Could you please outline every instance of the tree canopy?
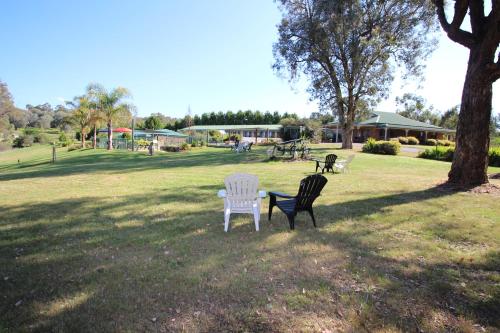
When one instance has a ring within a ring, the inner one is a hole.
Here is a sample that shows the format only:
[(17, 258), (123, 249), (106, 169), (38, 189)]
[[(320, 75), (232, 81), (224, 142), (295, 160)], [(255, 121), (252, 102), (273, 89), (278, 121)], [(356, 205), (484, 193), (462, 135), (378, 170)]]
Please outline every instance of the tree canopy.
[(343, 148), (351, 148), (353, 125), (361, 103), (375, 104), (386, 95), (392, 81), (395, 65), (402, 65), (406, 69), (405, 75), (420, 75), (422, 67), (422, 62), (432, 50), (429, 33), (435, 26), (435, 21), (430, 0), (417, 0), (413, 1), (393, 0), (384, 1), (372, 0), (280, 0), (280, 8), (283, 14), (283, 18), (278, 28), (279, 36), (278, 42), (274, 44), (275, 68), (279, 73), (287, 73), (292, 81), (302, 73), (309, 79), (310, 85), (309, 91), (312, 97), (320, 102), (321, 106), (330, 110), (338, 117), (344, 132), (343, 139)]

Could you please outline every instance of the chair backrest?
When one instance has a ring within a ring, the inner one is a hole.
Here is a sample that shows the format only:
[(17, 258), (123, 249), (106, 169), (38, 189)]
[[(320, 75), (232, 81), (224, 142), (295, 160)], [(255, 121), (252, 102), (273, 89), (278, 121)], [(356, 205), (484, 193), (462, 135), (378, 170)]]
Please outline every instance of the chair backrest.
[(253, 142), (251, 142), (246, 146), (246, 150), (250, 151), (253, 144)]
[(226, 177), (224, 181), (226, 186), (227, 198), (231, 200), (244, 201), (254, 200), (257, 198), (258, 184), (258, 177), (254, 175), (248, 174), (239, 173), (235, 173)]
[(346, 160), (345, 164), (347, 165), (351, 163), (355, 156), (356, 155), (351, 155), (347, 157)]
[(325, 161), (325, 166), (328, 167), (332, 167), (334, 164), (337, 158), (337, 155), (333, 154), (330, 154), (326, 156)]
[(320, 174), (316, 174), (307, 177), (302, 180), (300, 184), (298, 193), (296, 197), (296, 206), (295, 208), (297, 211), (311, 208), (314, 201), (320, 194), (323, 188), (326, 184), (328, 182), (327, 178)]

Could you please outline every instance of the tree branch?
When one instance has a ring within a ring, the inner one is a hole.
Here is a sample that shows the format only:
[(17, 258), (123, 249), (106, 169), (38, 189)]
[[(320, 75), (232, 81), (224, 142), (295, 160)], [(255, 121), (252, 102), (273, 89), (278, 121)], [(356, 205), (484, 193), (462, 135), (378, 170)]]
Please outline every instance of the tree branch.
[(468, 0), (456, 0), (455, 5), (455, 10), (453, 19), (451, 23), (452, 24), (448, 23), (445, 12), (444, 7), (444, 0), (433, 0), (433, 2), (436, 7), (436, 12), (440, 23), (443, 29), (451, 40), (460, 44), (468, 48), (470, 48), (475, 44), (475, 40), (473, 34), (469, 32), (459, 29), (462, 23), (467, 12), (468, 4)]

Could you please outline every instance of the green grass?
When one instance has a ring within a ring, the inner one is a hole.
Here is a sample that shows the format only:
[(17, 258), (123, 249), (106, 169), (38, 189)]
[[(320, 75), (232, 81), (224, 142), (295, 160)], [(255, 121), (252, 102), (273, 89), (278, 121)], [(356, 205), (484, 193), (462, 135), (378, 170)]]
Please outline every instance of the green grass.
[[(314, 229), (307, 214), (298, 215), (295, 232), (289, 231), (285, 216), (276, 209), (270, 222), (266, 219), (267, 199), (262, 206), (261, 232), (255, 232), (251, 216), (237, 215), (231, 219), (232, 230), (223, 233), (223, 202), (215, 195), (223, 186), (223, 178), (234, 171), (258, 174), (262, 189), (295, 193), (300, 180), (314, 171), (313, 162), (268, 162), (263, 147), (246, 154), (235, 154), (223, 149), (205, 148), (183, 153), (158, 154), (152, 157), (139, 153), (84, 150), (69, 152), (60, 148), (57, 164), (50, 164), (50, 146), (37, 147), (0, 153), (0, 331), (333, 331), (474, 331), (480, 326), (493, 330), (500, 328), (500, 207), (497, 195), (453, 192), (437, 186), (446, 179), (450, 163), (399, 156), (386, 156), (357, 153), (349, 174), (326, 175), (329, 181), (315, 205), (318, 227)], [(344, 157), (350, 153), (323, 145), (314, 147), (314, 156), (323, 156), (332, 151)], [(500, 168), (489, 168), (492, 173), (500, 172)]]

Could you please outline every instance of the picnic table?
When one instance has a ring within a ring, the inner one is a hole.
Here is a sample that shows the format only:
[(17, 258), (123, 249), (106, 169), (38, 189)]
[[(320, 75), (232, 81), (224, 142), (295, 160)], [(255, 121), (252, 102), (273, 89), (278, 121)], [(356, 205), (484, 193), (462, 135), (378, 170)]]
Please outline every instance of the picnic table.
[(294, 140), (290, 140), (277, 143), (274, 146), (271, 153), (271, 157), (285, 156), (287, 153), (290, 157), (295, 158), (300, 155), (301, 158), (307, 158), (310, 153), (310, 149), (307, 145), (306, 140), (300, 139), (296, 139)]

